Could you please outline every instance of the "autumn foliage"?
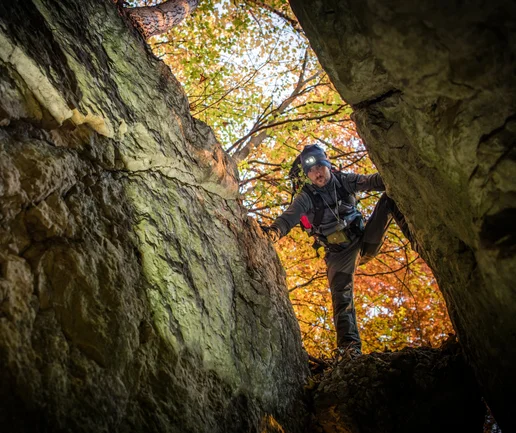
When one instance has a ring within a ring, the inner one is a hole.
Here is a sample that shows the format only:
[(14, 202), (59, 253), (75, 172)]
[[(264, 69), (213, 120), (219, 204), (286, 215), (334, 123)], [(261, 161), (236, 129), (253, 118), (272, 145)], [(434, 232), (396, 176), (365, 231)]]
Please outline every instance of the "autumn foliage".
[[(242, 196), (250, 214), (262, 224), (270, 224), (288, 205), (292, 199), (287, 174), (294, 159), (304, 145), (316, 142), (325, 146), (334, 165), (342, 170), (368, 174), (376, 171), (349, 117), (351, 109), (340, 97), (319, 64), (286, 1), (279, 0), (235, 2), (202, 1), (197, 10), (182, 23), (165, 34), (150, 39), (150, 44), (155, 54), (170, 66), (184, 87), (189, 99), (192, 114), (209, 124), (213, 128), (224, 147), (239, 163)], [(441, 293), (429, 268), (411, 249), (398, 228), (393, 223), (379, 256), (358, 269), (355, 279), (355, 301), (364, 352), (402, 349), (406, 346), (439, 345), (452, 329)], [(277, 243), (277, 251), (286, 271), (290, 297), (299, 321), (305, 347), (315, 357), (329, 356), (336, 344), (332, 318), (331, 297), (326, 279), (323, 252), (317, 253), (311, 246), (313, 241), (299, 227)], [(365, 215), (370, 215), (378, 196), (362, 196), (359, 207)], [(140, 7), (153, 2), (138, 2)]]

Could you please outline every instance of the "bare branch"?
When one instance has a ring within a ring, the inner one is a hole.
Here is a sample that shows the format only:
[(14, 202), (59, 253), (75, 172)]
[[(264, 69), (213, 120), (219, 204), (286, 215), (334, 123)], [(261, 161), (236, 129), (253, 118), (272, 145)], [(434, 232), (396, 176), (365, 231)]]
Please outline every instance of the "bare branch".
[(326, 273), (317, 273), (304, 283), (297, 285), (291, 289), (289, 289), (289, 293), (290, 293), (301, 288), (303, 288), (310, 285), (311, 284), (315, 281), (325, 278), (326, 278)]
[(390, 269), (391, 270), (383, 272), (367, 273), (357, 273), (354, 275), (360, 276), (364, 276), (373, 277), (381, 275), (395, 274), (399, 272), (404, 269), (406, 269), (417, 260), (417, 258), (413, 260), (396, 269), (393, 269), (384, 262), (379, 260), (379, 261)]
[[(307, 117), (300, 117), (292, 119), (287, 119), (282, 121), (274, 122), (258, 127), (253, 131), (251, 131), (243, 137), (235, 142), (231, 148), (232, 149), (237, 147), (244, 142), (251, 136), (257, 132), (263, 130), (269, 129), (278, 126), (289, 123), (293, 123), (303, 121), (321, 120), (325, 118), (333, 116), (337, 114), (345, 107), (341, 106), (334, 111), (319, 116)], [(245, 158), (245, 156), (238, 159), (238, 152), (232, 157), (238, 162)]]
[(289, 24), (293, 30), (299, 34), (304, 36), (304, 32), (303, 30), (297, 21), (289, 17), (284, 13), (259, 0), (247, 0), (246, 2), (262, 8), (276, 15), (281, 18)]
[(283, 202), (268, 206), (263, 206), (255, 208), (248, 209), (248, 212), (255, 212), (268, 209), (271, 209), (272, 207), (285, 206), (289, 204), (289, 202)]
[(257, 164), (271, 166), (277, 167), (281, 167), (282, 164), (267, 162), (268, 161), (250, 160), (246, 162), (248, 163), (246, 164)]
[(268, 64), (268, 62), (264, 62), (263, 64), (256, 69), (247, 77), (245, 77), (241, 80), (234, 86), (221, 95), (217, 100), (210, 104), (204, 107), (200, 110), (191, 114), (197, 116), (208, 109), (216, 105), (221, 101), (225, 99), (229, 94), (238, 89), (244, 86), (248, 83), (257, 75), (260, 70)]
[[(278, 118), (303, 92), (304, 87), (323, 73), (321, 69), (311, 76), (305, 79), (308, 62), (308, 50), (305, 50), (304, 56), (297, 83), (293, 91), (279, 106), (268, 113), (268, 116), (272, 118), (271, 122), (267, 124), (261, 124), (257, 121), (249, 133), (234, 143), (228, 151), (229, 152), (235, 149), (233, 158), (237, 163), (245, 159), (253, 149), (257, 148), (265, 139), (269, 137), (266, 130), (274, 126), (278, 126), (281, 123), (274, 123), (274, 120)], [(240, 146), (247, 141), (243, 147)], [(266, 116), (262, 116), (261, 120)]]

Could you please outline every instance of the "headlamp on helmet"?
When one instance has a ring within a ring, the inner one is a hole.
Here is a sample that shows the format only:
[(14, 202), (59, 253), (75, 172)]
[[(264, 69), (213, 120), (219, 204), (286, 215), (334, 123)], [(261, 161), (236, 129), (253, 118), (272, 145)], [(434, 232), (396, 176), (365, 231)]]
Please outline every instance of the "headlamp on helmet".
[(316, 144), (306, 146), (301, 153), (301, 163), (304, 173), (307, 175), (311, 168), (317, 165), (322, 165), (327, 167), (331, 169), (331, 164), (322, 148)]
[(315, 156), (310, 156), (304, 160), (304, 166), (308, 168), (314, 166), (317, 162), (317, 158), (316, 160)]

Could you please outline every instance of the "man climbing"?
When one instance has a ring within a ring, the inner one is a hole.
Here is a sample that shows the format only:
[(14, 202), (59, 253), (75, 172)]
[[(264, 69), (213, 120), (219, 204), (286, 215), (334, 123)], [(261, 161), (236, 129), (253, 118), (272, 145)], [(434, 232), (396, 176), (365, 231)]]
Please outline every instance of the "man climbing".
[(407, 238), (412, 240), (403, 216), (393, 201), (384, 193), (377, 203), (373, 212), (365, 225), (362, 216), (356, 207), (355, 193), (363, 191), (385, 191), (384, 184), (379, 174), (363, 175), (333, 171), (331, 164), (322, 148), (316, 144), (306, 145), (294, 163), (293, 171), (300, 164), (303, 171), (312, 183), (304, 185), (287, 210), (270, 225), (262, 227), (270, 239), (274, 242), (287, 234), (300, 221), (304, 228), (316, 238), (315, 245), (324, 247), (326, 252), (325, 259), (332, 298), (338, 350), (344, 356), (351, 359), (361, 354), (361, 341), (357, 326), (353, 296), (354, 273), (357, 265), (365, 263), (378, 254), (388, 227), (393, 216)]

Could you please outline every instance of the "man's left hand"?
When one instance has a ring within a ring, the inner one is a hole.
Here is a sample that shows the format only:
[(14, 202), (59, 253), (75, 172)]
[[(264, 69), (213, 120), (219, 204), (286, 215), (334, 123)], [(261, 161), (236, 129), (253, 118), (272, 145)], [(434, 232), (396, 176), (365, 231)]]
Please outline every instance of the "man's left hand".
[(272, 226), (260, 226), (262, 230), (274, 244), (276, 242), (280, 239), (280, 233), (278, 229), (276, 227)]

